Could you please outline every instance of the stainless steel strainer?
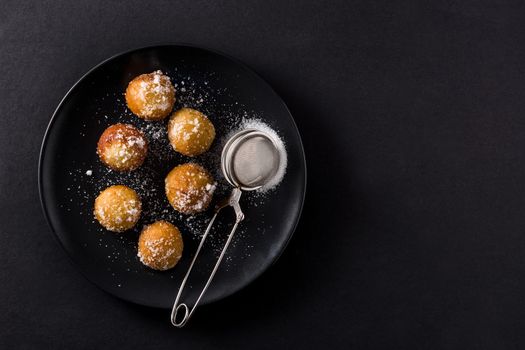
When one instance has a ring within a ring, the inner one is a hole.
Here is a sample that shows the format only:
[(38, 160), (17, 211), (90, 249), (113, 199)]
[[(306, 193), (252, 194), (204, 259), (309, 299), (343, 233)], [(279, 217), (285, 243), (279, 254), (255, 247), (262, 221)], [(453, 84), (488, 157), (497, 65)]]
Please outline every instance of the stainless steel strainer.
[[(171, 312), (171, 321), (174, 326), (181, 327), (185, 325), (192, 315), (212, 281), (239, 224), (245, 218), (239, 203), (242, 191), (250, 191), (258, 189), (271, 181), (276, 175), (281, 162), (279, 150), (271, 136), (261, 130), (253, 129), (245, 129), (236, 133), (226, 142), (221, 155), (221, 168), (226, 180), (234, 187), (230, 196), (218, 204), (198, 247), (194, 257), (180, 287)], [(184, 303), (179, 302), (189, 276), (207, 237), (220, 210), (228, 206), (233, 207), (236, 218), (235, 222), (228, 236), (225, 244), (205, 285), (191, 309)], [(178, 317), (180, 308), (184, 314)]]

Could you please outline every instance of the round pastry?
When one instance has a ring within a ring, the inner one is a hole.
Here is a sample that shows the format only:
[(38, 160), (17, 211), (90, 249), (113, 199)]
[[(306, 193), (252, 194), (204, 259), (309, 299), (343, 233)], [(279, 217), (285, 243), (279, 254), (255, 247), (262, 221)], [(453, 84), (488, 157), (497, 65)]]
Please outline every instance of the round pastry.
[(197, 156), (207, 151), (210, 147), (215, 137), (215, 129), (212, 123), (205, 115), (198, 111), (190, 108), (182, 108), (174, 113), (171, 117), (168, 126), (168, 137), (173, 148), (178, 152), (188, 156)]
[(125, 96), (128, 107), (134, 114), (146, 120), (161, 120), (168, 116), (172, 109), (175, 102), (175, 90), (168, 76), (164, 75), (161, 70), (156, 71), (148, 74), (142, 74), (135, 78), (129, 83), (125, 93)]
[(157, 221), (143, 228), (139, 237), (138, 246), (138, 257), (143, 264), (153, 269), (162, 271), (170, 269), (176, 265), (182, 256), (183, 246), (183, 242), (181, 234), (178, 228), (170, 223), (165, 221)]
[(204, 168), (197, 164), (193, 163), (186, 163), (173, 168), (167, 176), (165, 180), (165, 189), (167, 198), (171, 205), (178, 211), (184, 214), (193, 214), (204, 211), (208, 206), (211, 201), (216, 186), (212, 177)]
[(131, 228), (136, 224), (140, 217), (141, 211), (141, 201), (135, 190), (123, 185), (114, 185), (103, 190), (95, 200), (94, 211), (95, 218), (99, 221), (100, 224), (110, 231), (117, 232), (122, 232)]
[(134, 170), (141, 166), (146, 157), (147, 151), (147, 141), (143, 133), (132, 125), (119, 123), (110, 126), (103, 132), (98, 142), (97, 149), (97, 153), (102, 162), (112, 169), (119, 171), (129, 171)]

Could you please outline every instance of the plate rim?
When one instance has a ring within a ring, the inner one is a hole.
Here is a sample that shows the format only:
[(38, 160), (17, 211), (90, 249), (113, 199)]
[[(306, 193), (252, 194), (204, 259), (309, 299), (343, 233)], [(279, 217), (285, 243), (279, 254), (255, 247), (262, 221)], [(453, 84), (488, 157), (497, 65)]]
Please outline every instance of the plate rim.
[[(302, 168), (304, 179), (304, 185), (301, 193), (300, 204), (298, 214), (294, 220), (292, 227), (284, 243), (266, 268), (257, 273), (253, 274), (243, 286), (221, 296), (201, 301), (201, 306), (213, 303), (230, 297), (238, 293), (255, 281), (277, 262), (284, 252), (295, 233), (300, 220), (306, 199), (307, 179), (307, 167), (305, 151), (300, 132), (289, 108), (281, 97), (265, 79), (249, 66), (238, 59), (218, 50), (183, 42), (174, 42), (172, 43), (162, 43), (144, 46), (119, 52), (99, 62), (88, 70), (69, 88), (56, 107), (49, 121), (45, 130), (39, 152), (37, 180), (39, 197), (41, 208), (48, 226), (51, 229), (52, 235), (61, 247), (70, 262), (85, 279), (98, 288), (108, 294), (116, 298), (138, 305), (161, 309), (167, 309), (164, 307), (148, 304), (112, 293), (91, 278), (86, 273), (73, 258), (58, 235), (55, 228), (51, 222), (43, 191), (42, 172), (43, 160), (50, 131), (53, 126), (58, 113), (61, 109), (63, 105), (75, 88), (93, 72), (105, 64), (119, 57), (143, 50), (156, 49), (163, 47), (184, 47), (206, 51), (210, 52), (228, 59), (242, 67), (248, 72), (257, 78), (268, 87), (271, 92), (278, 98), (290, 117), (294, 129), (298, 136), (299, 143), (298, 144), (301, 152)], [(174, 301), (176, 294), (176, 290), (174, 290)]]

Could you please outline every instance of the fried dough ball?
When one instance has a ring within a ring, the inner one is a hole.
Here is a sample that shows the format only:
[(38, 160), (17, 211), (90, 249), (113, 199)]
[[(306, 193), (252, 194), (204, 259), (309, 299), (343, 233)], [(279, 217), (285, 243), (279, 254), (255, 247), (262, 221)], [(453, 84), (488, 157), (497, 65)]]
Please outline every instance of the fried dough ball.
[(138, 257), (143, 264), (153, 269), (163, 271), (173, 268), (181, 258), (183, 249), (183, 242), (181, 234), (177, 227), (166, 221), (156, 221), (143, 229), (139, 237), (138, 246)]
[(175, 90), (168, 76), (164, 75), (161, 70), (156, 71), (148, 74), (142, 74), (135, 78), (129, 83), (125, 93), (126, 102), (130, 110), (139, 117), (150, 121), (161, 120), (168, 116), (172, 109), (175, 102)]
[(215, 129), (212, 123), (205, 115), (198, 111), (190, 108), (182, 108), (174, 113), (171, 117), (168, 126), (168, 137), (173, 148), (178, 152), (188, 156), (197, 156), (207, 151), (210, 147), (215, 137)]
[(122, 232), (131, 228), (136, 224), (140, 217), (141, 211), (141, 201), (135, 190), (123, 185), (114, 185), (103, 190), (95, 200), (94, 211), (95, 218), (99, 221), (100, 224), (110, 231), (117, 232)]
[(178, 211), (184, 214), (193, 214), (204, 211), (208, 206), (211, 201), (216, 185), (213, 178), (204, 168), (197, 164), (193, 163), (186, 163), (173, 168), (167, 176), (165, 180), (165, 189), (167, 198), (171, 205)]
[(148, 147), (146, 138), (143, 133), (132, 125), (119, 123), (109, 126), (102, 134), (98, 142), (97, 149), (97, 153), (101, 161), (113, 170), (120, 171), (129, 171), (134, 170), (141, 166), (146, 157)]

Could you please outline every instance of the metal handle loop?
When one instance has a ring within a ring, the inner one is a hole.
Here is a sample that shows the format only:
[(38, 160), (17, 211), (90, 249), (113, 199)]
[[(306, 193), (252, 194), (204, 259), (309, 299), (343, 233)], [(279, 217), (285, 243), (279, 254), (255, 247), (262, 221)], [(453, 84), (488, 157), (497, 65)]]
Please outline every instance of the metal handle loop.
[[(171, 323), (175, 326), (179, 328), (183, 327), (189, 320), (212, 281), (214, 277), (237, 228), (239, 224), (244, 218), (244, 214), (243, 214), (239, 204), (239, 200), (242, 192), (239, 188), (234, 188), (230, 196), (226, 202), (218, 206), (212, 218), (209, 223), (205, 232), (201, 240), (188, 270), (181, 284), (172, 309), (171, 316)], [(179, 303), (183, 291), (190, 274), (203, 246), (206, 239), (220, 210), (228, 206), (232, 206), (235, 212), (236, 220), (229, 234), (226, 242), (214, 267), (207, 281), (191, 310), (186, 303)], [(179, 314), (179, 309), (184, 309), (184, 314), (181, 320), (177, 322), (177, 317)]]

